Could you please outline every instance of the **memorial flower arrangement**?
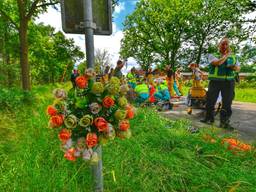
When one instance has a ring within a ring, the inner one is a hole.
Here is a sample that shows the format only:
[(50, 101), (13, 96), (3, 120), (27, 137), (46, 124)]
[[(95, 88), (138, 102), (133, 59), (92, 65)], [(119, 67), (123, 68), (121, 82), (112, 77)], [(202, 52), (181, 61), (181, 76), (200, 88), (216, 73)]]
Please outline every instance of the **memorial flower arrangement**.
[(75, 161), (78, 157), (88, 161), (97, 162), (98, 158), (98, 154), (95, 152), (98, 146), (116, 137), (116, 136), (123, 139), (131, 137), (130, 125), (129, 120), (133, 118), (135, 111), (133, 106), (129, 104), (125, 96), (128, 90), (126, 84), (122, 84), (118, 78), (112, 77), (108, 83), (104, 84), (95, 81), (95, 74), (92, 69), (88, 69), (83, 76), (76, 77), (76, 87), (71, 89), (67, 93), (62, 89), (55, 89), (54, 94), (55, 100), (53, 104), (48, 106), (47, 113), (49, 116), (49, 127), (56, 130), (58, 133), (58, 137), (61, 143), (61, 148), (64, 152), (64, 157), (71, 161)]

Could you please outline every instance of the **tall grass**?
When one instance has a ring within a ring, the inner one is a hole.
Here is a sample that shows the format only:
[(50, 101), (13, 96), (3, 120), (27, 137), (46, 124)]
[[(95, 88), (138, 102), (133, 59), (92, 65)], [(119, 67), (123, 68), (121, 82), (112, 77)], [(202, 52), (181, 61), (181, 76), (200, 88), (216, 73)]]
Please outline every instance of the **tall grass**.
[[(153, 109), (139, 109), (137, 116), (131, 122), (131, 127), (133, 134), (132, 138), (125, 140), (116, 139), (103, 146), (104, 182), (105, 191), (113, 192), (118, 191), (146, 192), (163, 191), (196, 191), (226, 191), (233, 188), (238, 191), (256, 191), (254, 183), (256, 179), (256, 169), (255, 152), (234, 155), (221, 144), (218, 138), (216, 143), (208, 143), (202, 138), (206, 133), (214, 136), (215, 132), (211, 130), (202, 130), (197, 134), (191, 134), (187, 130), (191, 123), (185, 120), (175, 121), (167, 120), (161, 117)], [(51, 95), (46, 93), (49, 89), (44, 87), (37, 90), (37, 103), (32, 106), (25, 106), (12, 112), (1, 112), (0, 131), (1, 138), (0, 143), (0, 191), (88, 191), (92, 191), (90, 166), (86, 163), (79, 161), (75, 163), (69, 162), (63, 158), (63, 154), (59, 148), (57, 133), (47, 127), (48, 118), (45, 114), (45, 108), (52, 100)]]

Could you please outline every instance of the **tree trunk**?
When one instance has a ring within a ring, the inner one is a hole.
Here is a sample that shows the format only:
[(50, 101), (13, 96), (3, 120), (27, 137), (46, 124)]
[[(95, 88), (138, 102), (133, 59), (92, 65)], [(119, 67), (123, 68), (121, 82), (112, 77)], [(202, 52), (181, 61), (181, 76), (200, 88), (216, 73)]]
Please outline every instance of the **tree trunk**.
[(197, 51), (199, 51), (197, 56), (196, 63), (199, 64), (201, 60), (202, 53), (203, 49), (203, 47), (205, 40), (206, 36), (204, 35), (203, 34), (201, 42), (199, 46), (199, 50)]
[(21, 71), (22, 87), (24, 91), (31, 91), (30, 72), (28, 60), (28, 41), (27, 37), (28, 25), (28, 21), (26, 18), (22, 18), (21, 16), (20, 21), (19, 37), (20, 43), (20, 57)]
[(6, 56), (6, 61), (7, 75), (7, 84), (9, 88), (11, 88), (13, 83), (13, 79), (11, 69), (10, 56), (8, 53)]
[(199, 64), (201, 60), (202, 52), (203, 45), (204, 43), (204, 39), (199, 46), (198, 55), (197, 56), (196, 63)]

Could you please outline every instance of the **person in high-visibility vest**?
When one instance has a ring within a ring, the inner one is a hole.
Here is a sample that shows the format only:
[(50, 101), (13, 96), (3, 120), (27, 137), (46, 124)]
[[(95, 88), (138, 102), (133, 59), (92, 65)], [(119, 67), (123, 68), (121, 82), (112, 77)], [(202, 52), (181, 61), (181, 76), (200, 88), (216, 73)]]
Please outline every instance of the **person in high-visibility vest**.
[(155, 94), (154, 95), (155, 98), (159, 101), (169, 101), (171, 97), (168, 89), (167, 83), (166, 81), (161, 79), (157, 79), (156, 81), (157, 87), (156, 85), (157, 89), (157, 90)]
[(137, 84), (134, 90), (135, 91), (137, 96), (136, 101), (137, 102), (140, 104), (144, 102), (148, 101), (149, 97), (149, 88), (145, 81), (147, 80), (144, 79), (142, 80), (140, 80)]
[(171, 97), (175, 96), (174, 95), (174, 87), (173, 89), (174, 83), (174, 78), (175, 74), (174, 74), (173, 70), (172, 70), (170, 65), (167, 65), (165, 69), (166, 75), (167, 75), (166, 79), (168, 87), (169, 92)]
[(181, 95), (183, 95), (183, 89), (182, 91), (183, 83), (183, 75), (181, 74), (181, 70), (183, 69), (179, 68), (178, 68), (175, 73), (175, 79), (177, 83), (178, 89)]
[(202, 88), (201, 81), (202, 77), (201, 79), (201, 75), (203, 75), (203, 72), (199, 69), (199, 65), (195, 63), (191, 63), (189, 66), (189, 67), (192, 71), (192, 78), (193, 82), (192, 87), (197, 88)]
[(129, 86), (134, 89), (136, 86), (136, 70), (134, 66), (129, 73), (128, 73), (126, 77), (127, 77), (128, 83)]
[(233, 98), (234, 100), (235, 82), (235, 77), (234, 72), (240, 70), (240, 65), (236, 56), (232, 53), (229, 45), (229, 41), (227, 38), (223, 38), (219, 44), (219, 48), (220, 56), (209, 55), (208, 59), (210, 64), (209, 69), (208, 79), (210, 80), (208, 88), (207, 96), (206, 109), (206, 114), (205, 118), (201, 120), (201, 122), (208, 123), (214, 123), (214, 109), (216, 101), (220, 92), (222, 97), (222, 105), (220, 113), (220, 127), (222, 128), (229, 129), (233, 130), (234, 129), (230, 124), (230, 118), (232, 114), (232, 110), (231, 107)]

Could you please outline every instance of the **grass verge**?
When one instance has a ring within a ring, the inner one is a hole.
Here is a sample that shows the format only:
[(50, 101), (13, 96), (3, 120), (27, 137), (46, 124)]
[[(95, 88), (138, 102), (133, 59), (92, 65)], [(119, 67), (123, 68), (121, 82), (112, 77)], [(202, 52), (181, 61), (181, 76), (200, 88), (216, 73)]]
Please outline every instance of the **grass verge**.
[[(114, 140), (103, 146), (104, 184), (105, 191), (114, 192), (120, 191), (145, 192), (164, 191), (168, 192), (173, 191), (205, 192), (226, 191), (230, 190), (237, 191), (256, 191), (254, 183), (256, 179), (256, 169), (255, 152), (234, 154), (227, 150), (217, 138), (217, 143), (209, 143), (203, 139), (206, 134), (215, 135), (215, 130), (202, 130), (196, 134), (191, 134), (187, 130), (191, 123), (185, 120), (175, 121), (167, 120), (161, 117), (153, 109), (139, 109), (136, 118), (130, 122), (133, 133), (133, 138), (126, 140)], [(88, 191), (92, 191), (92, 181), (89, 164), (80, 161), (75, 163), (69, 162), (63, 158), (63, 154), (59, 149), (59, 142), (55, 131), (47, 128), (48, 119), (45, 113), (46, 106), (52, 102), (49, 92), (49, 88), (41, 88), (36, 90), (37, 103), (32, 106), (25, 106), (14, 112), (1, 112), (0, 135), (1, 135), (0, 148), (1, 163), (0, 170), (0, 191)]]

